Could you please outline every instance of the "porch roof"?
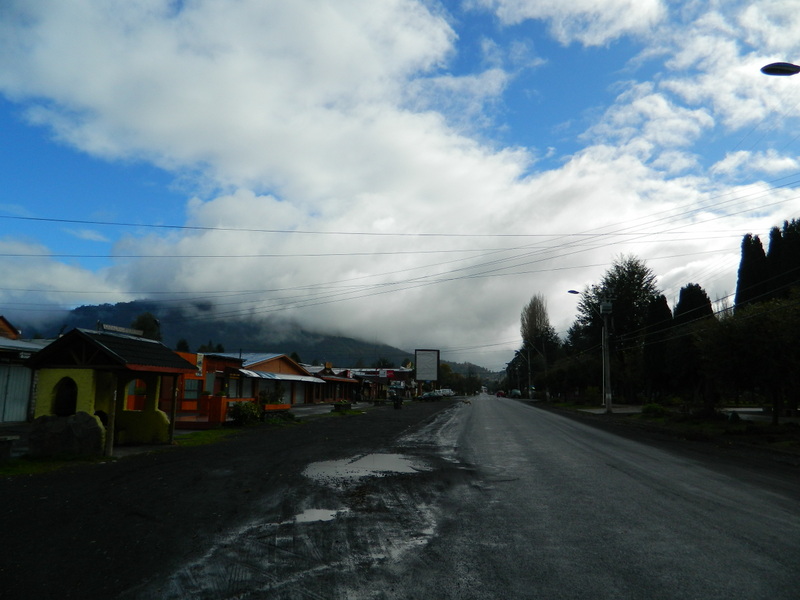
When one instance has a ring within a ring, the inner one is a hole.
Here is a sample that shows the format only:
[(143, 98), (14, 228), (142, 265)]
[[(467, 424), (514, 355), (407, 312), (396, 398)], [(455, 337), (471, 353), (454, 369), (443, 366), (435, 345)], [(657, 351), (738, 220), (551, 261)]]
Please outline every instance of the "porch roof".
[(73, 329), (32, 356), (28, 361), (29, 366), (36, 368), (50, 367), (61, 368), (125, 369), (142, 372), (175, 373), (193, 373), (197, 368), (160, 342), (126, 334), (78, 329)]
[(325, 376), (319, 375), (320, 378), (327, 382), (342, 383), (358, 383), (357, 379), (335, 376)]
[(246, 369), (238, 369), (242, 374), (249, 377), (273, 380), (296, 381), (319, 384), (324, 384), (324, 381), (316, 377), (300, 375), (280, 373), (274, 373), (259, 371), (254, 371)]

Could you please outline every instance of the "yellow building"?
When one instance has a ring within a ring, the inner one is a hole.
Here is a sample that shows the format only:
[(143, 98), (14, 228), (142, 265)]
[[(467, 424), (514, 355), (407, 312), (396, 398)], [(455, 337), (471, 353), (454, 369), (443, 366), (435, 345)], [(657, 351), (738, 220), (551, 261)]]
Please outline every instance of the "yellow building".
[[(163, 376), (194, 372), (197, 368), (160, 342), (125, 333), (74, 329), (41, 350), (29, 360), (28, 365), (35, 370), (34, 409), (34, 427), (40, 422), (57, 423), (57, 419), (69, 419), (84, 413), (93, 417), (104, 437), (104, 453), (111, 455), (114, 444), (161, 444), (170, 442), (173, 419), (157, 407)], [(134, 379), (146, 383), (146, 400), (141, 410), (125, 410), (126, 388)], [(115, 435), (108, 437), (107, 431), (113, 431)]]

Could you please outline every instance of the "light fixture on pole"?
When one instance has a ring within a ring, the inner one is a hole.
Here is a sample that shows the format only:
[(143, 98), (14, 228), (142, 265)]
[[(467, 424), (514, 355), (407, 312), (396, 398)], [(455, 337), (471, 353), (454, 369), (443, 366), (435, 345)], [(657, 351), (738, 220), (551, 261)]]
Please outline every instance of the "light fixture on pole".
[(800, 72), (800, 66), (791, 63), (783, 62), (777, 62), (766, 65), (761, 68), (761, 72), (767, 75), (776, 76), (791, 76)]
[[(608, 318), (612, 313), (612, 302), (606, 298), (602, 298), (600, 304), (600, 311), (593, 309), (603, 319), (602, 336), (602, 375), (603, 403), (605, 407), (605, 412), (609, 414), (612, 413), (612, 399), (610, 379), (610, 359), (609, 355)], [(568, 293), (573, 294), (582, 295), (582, 293), (576, 290), (568, 290)]]

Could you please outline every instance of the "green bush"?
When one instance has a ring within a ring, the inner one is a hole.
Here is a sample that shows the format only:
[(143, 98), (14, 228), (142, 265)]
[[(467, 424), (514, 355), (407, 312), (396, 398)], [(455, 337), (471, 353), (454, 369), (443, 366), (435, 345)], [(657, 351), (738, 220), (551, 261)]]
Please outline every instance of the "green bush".
[(654, 418), (658, 418), (666, 416), (668, 412), (666, 408), (660, 404), (656, 403), (651, 403), (643, 406), (642, 409), (642, 415), (646, 417)]
[(260, 406), (254, 402), (245, 401), (230, 403), (227, 413), (230, 418), (236, 426), (245, 426), (257, 423), (262, 419), (262, 410)]

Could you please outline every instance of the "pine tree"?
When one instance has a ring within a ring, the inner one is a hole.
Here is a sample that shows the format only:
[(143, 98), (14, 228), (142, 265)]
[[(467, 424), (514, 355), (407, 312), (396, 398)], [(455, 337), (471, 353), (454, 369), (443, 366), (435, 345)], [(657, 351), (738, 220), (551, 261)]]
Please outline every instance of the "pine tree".
[(672, 331), (673, 316), (665, 296), (662, 294), (652, 297), (648, 305), (645, 327), (645, 333), (643, 355), (643, 365), (645, 381), (648, 394), (651, 399), (657, 399), (667, 391), (669, 379), (668, 362), (668, 341)]
[(702, 361), (702, 357), (697, 341), (697, 336), (705, 326), (704, 323), (715, 316), (709, 297), (700, 285), (691, 283), (680, 289), (679, 300), (674, 311), (674, 338), (671, 344), (670, 363), (673, 385), (693, 410), (700, 399), (707, 414), (713, 413), (716, 396), (706, 389), (706, 383)]
[(763, 293), (763, 283), (768, 277), (767, 273), (766, 256), (759, 237), (748, 233), (744, 236), (741, 247), (741, 254), (735, 300), (735, 305), (737, 309), (751, 303), (759, 301)]
[(678, 305), (677, 303), (674, 314), (675, 325), (678, 326), (687, 324), (701, 320), (709, 317), (713, 317), (714, 313), (710, 299), (707, 294), (699, 284), (689, 283), (680, 290)]

